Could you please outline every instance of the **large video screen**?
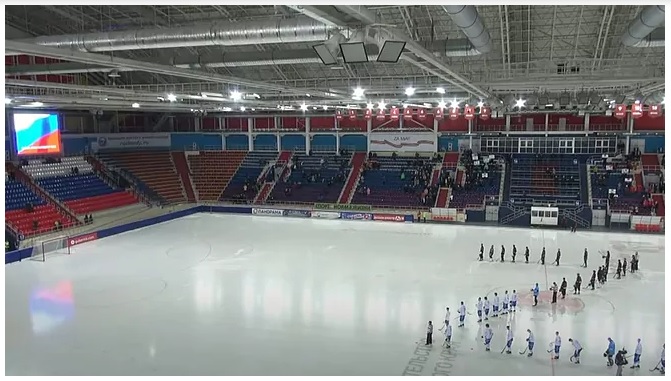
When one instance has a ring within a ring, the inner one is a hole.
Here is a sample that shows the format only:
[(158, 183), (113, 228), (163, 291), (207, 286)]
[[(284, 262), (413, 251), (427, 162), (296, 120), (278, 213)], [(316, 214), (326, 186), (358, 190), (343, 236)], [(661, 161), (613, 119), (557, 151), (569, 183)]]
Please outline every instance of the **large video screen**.
[(59, 117), (57, 113), (14, 113), (14, 127), (16, 140), (17, 152), (18, 156), (23, 156), (53, 154), (61, 154), (61, 139), (59, 125)]

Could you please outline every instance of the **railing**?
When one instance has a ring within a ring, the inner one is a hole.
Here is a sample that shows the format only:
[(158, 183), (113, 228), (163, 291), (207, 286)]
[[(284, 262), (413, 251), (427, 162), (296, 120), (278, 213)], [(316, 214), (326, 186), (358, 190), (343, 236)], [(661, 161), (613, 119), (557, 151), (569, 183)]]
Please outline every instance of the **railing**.
[(337, 151), (336, 146), (319, 146), (311, 145), (310, 148), (310, 152), (315, 153), (336, 153)]
[(250, 151), (250, 147), (249, 147), (246, 145), (232, 145), (224, 147), (224, 150), (230, 151), (234, 150), (241, 151)]
[(561, 210), (560, 215), (569, 220), (570, 220), (579, 225), (583, 228), (589, 228), (591, 225), (591, 223), (578, 215), (578, 214), (584, 210), (585, 206), (581, 204), (581, 205), (576, 208), (572, 210), (568, 209)]
[(589, 131), (622, 131), (626, 130), (626, 126), (623, 124), (597, 124), (599, 125), (590, 124), (589, 129)]
[[(506, 169), (507, 165), (505, 161), (505, 159), (501, 164), (501, 174), (500, 189), (498, 199), (499, 206), (504, 198), (505, 185), (506, 177)], [(512, 184), (512, 171), (511, 173), (511, 186)]]
[[(370, 207), (374, 210), (403, 211), (426, 211), (430, 210), (430, 207), (407, 206), (391, 205), (374, 205)], [(284, 201), (267, 201), (262, 205), (270, 205), (285, 206), (298, 207), (306, 209), (313, 209), (316, 202), (306, 202)], [(221, 203), (228, 203), (240, 205), (248, 205), (253, 206), (253, 203), (246, 200), (226, 199), (221, 199)], [(341, 210), (345, 212), (349, 210)]]
[(281, 150), (277, 148), (279, 147), (271, 146), (255, 146), (251, 148), (253, 148), (253, 151), (261, 151), (280, 152)]

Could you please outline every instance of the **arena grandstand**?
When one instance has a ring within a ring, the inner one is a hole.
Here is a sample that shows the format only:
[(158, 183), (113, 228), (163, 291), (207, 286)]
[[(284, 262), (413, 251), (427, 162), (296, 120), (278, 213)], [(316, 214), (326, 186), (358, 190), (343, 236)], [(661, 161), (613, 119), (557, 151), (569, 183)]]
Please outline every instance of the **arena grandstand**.
[[(637, 233), (645, 240), (665, 231), (664, 112), (664, 5), (315, 5), (13, 5), (5, 7), (5, 151), (5, 196), (6, 264), (31, 258), (46, 261), (49, 253), (87, 252), (84, 243), (187, 214), (218, 211), (273, 216), (420, 223), (435, 229), (506, 228), (539, 228), (543, 231)], [(390, 374), (426, 375), (429, 370), (406, 371), (360, 364), (350, 370), (344, 364), (311, 366), (272, 364), (262, 368), (244, 367), (229, 360), (232, 371), (207, 369), (186, 374)], [(19, 360), (20, 351), (7, 356), (17, 374), (33, 374), (30, 360)], [(46, 365), (35, 374), (80, 374), (67, 365)], [(486, 370), (463, 367), (453, 371), (458, 375), (491, 375)], [(126, 374), (104, 366), (83, 373)], [(474, 258), (481, 239), (475, 234), (468, 249)], [(183, 374), (164, 362), (160, 374)], [(127, 371), (152, 375), (145, 367), (132, 365)], [(540, 364), (529, 375), (545, 375)], [(244, 254), (251, 243), (232, 251)], [(71, 286), (58, 286), (58, 296)], [(613, 249), (593, 247), (594, 253)]]

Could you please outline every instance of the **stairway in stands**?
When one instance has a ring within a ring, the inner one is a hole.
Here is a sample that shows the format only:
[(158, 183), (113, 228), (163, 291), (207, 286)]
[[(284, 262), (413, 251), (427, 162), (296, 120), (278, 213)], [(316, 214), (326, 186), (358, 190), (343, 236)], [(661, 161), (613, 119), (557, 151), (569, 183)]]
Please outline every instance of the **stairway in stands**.
[(341, 204), (346, 204), (350, 202), (353, 191), (355, 190), (359, 180), (366, 158), (366, 152), (355, 152), (351, 160), (351, 164), (352, 168), (348, 177), (345, 183), (345, 185), (337, 202)]
[(103, 163), (114, 166), (120, 167), (130, 172), (132, 176), (141, 181), (143, 185), (152, 191), (166, 203), (176, 203), (185, 202), (186, 198), (182, 190), (181, 181), (179, 176), (171, 160), (170, 152), (166, 150), (159, 151), (134, 151), (112, 152), (102, 152), (98, 153), (98, 157)]
[(172, 161), (178, 174), (179, 174), (183, 189), (184, 189), (188, 202), (193, 203), (197, 201), (193, 187), (193, 185), (190, 174), (190, 170), (186, 158), (185, 153), (181, 151), (172, 151), (171, 154)]
[(75, 213), (63, 203), (48, 192), (27, 173), (21, 168), (15, 166), (11, 163), (6, 163), (6, 167), (11, 166), (14, 171), (16, 180), (20, 181), (40, 197), (46, 200), (48, 204), (51, 204), (59, 212), (75, 223), (79, 223)]
[(444, 208), (448, 207), (449, 203), (449, 196), (451, 192), (451, 189), (446, 187), (441, 187), (436, 198), (435, 207), (440, 208)]
[(657, 217), (658, 216), (665, 217), (665, 210), (664, 195), (662, 194), (653, 194), (652, 199), (658, 203)]
[(193, 182), (198, 194), (199, 201), (206, 201), (215, 202), (219, 200), (221, 195), (247, 154), (245, 151), (201, 151), (199, 154), (189, 155), (188, 158), (193, 177)]
[[(291, 169), (286, 165), (293, 156), (293, 151), (282, 151), (279, 156), (277, 160), (277, 165), (276, 170), (282, 171), (278, 179), (283, 179), (290, 173)], [(267, 182), (264, 183), (254, 200), (254, 204), (263, 204), (271, 193), (275, 186), (277, 182), (273, 178), (273, 181)]]

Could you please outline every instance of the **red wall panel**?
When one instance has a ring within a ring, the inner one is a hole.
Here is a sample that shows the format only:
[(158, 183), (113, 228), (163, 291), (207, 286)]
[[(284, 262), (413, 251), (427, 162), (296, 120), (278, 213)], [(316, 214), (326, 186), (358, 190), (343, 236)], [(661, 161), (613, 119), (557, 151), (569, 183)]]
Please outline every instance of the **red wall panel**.
[(366, 131), (367, 127), (367, 120), (360, 118), (354, 120), (350, 120), (346, 114), (339, 122), (339, 128), (344, 129), (360, 131)]
[(559, 124), (559, 120), (563, 118), (566, 119), (566, 124), (584, 124), (584, 118), (585, 117), (572, 114), (549, 114), (548, 121), (550, 125)]
[(660, 130), (664, 130), (665, 124), (663, 115), (656, 118), (652, 118), (647, 115), (647, 113), (644, 113), (643, 116), (634, 120), (633, 130), (653, 130), (657, 131)]
[(626, 130), (626, 119), (619, 119), (612, 116), (598, 115), (590, 115), (589, 124), (589, 130), (595, 131), (614, 130)]
[(286, 129), (294, 129), (302, 131), (306, 130), (305, 129), (305, 118), (303, 117), (282, 117), (281, 116), (280, 121), (281, 128)]
[(505, 131), (506, 119), (504, 118), (491, 118), (486, 120), (476, 117), (473, 121), (473, 131)]
[[(434, 121), (434, 114), (426, 114), (425, 119), (418, 119), (418, 115), (414, 114), (412, 119), (408, 120), (404, 120), (403, 124), (404, 128), (426, 128), (433, 129)], [(401, 119), (404, 116), (401, 114)]]
[(389, 129), (399, 128), (400, 124), (398, 119), (394, 120), (391, 120), (389, 115), (388, 115), (382, 120), (376, 118), (378, 117), (373, 117), (372, 122), (372, 129), (378, 128), (379, 127)]
[(219, 128), (219, 118), (215, 117), (203, 117), (201, 121), (201, 128), (204, 130), (218, 130)]
[(254, 128), (257, 129), (271, 129), (275, 128), (275, 124), (274, 119), (273, 117), (256, 117), (258, 118), (254, 118), (254, 123), (255, 121)]
[(248, 127), (248, 118), (244, 117), (231, 117), (229, 118), (225, 118), (224, 124), (225, 128), (223, 129), (230, 131), (247, 131)]
[(468, 121), (461, 117), (455, 120), (450, 119), (446, 117), (446, 118), (439, 122), (438, 129), (439, 131), (448, 132), (468, 132)]
[(311, 117), (310, 122), (310, 126), (311, 130), (327, 130), (335, 128), (335, 119), (332, 115), (327, 117)]

